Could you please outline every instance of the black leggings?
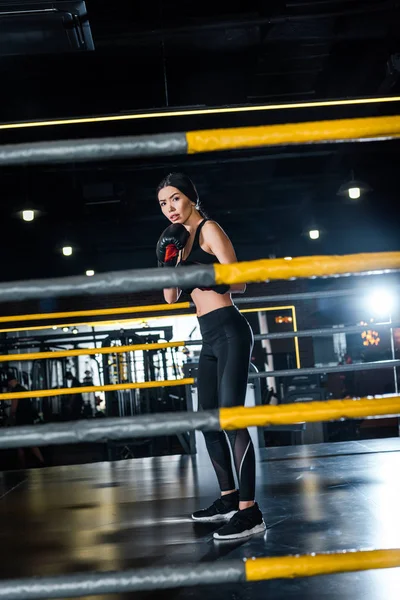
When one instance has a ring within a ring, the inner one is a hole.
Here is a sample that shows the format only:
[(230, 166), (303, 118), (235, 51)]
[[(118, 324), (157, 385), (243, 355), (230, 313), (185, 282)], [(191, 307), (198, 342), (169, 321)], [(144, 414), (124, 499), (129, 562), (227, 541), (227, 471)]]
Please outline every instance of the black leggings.
[[(199, 409), (209, 410), (221, 407), (243, 406), (245, 402), (250, 359), (253, 343), (253, 335), (249, 323), (234, 306), (228, 306), (211, 312), (199, 318), (199, 322), (203, 340), (203, 344), (199, 360), (198, 379), (198, 393)], [(239, 486), (239, 496), (241, 501), (253, 501), (255, 493), (255, 457), (253, 444), (247, 429), (231, 431), (204, 432), (208, 452), (217, 476), (221, 491), (228, 491), (236, 488), (227, 437), (231, 445)]]

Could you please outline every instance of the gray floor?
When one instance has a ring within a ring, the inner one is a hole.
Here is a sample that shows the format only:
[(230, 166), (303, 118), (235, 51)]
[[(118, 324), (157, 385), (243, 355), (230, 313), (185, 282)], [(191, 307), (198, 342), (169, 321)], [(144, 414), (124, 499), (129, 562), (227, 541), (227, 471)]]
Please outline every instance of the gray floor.
[[(106, 570), (212, 561), (239, 557), (270, 556), (349, 549), (400, 547), (399, 474), (400, 460), (400, 439), (388, 439), (263, 450), (259, 453), (258, 474), (258, 501), (264, 513), (268, 529), (265, 534), (240, 543), (217, 543), (211, 538), (215, 527), (194, 524), (188, 516), (193, 509), (201, 507), (214, 500), (218, 491), (211, 468), (200, 444), (198, 456), (150, 458), (128, 461), (5, 473), (0, 476), (1, 578), (54, 575), (79, 571)], [(241, 585), (207, 587), (141, 594), (134, 597), (160, 596), (215, 600), (282, 599), (311, 600), (399, 600), (400, 569), (387, 570)]]

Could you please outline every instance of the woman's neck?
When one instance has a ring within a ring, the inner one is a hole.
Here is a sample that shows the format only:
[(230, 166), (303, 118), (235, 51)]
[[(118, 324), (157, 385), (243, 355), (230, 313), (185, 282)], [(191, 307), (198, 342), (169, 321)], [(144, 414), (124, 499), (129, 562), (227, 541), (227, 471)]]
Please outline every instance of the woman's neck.
[(191, 235), (196, 229), (200, 222), (204, 219), (197, 209), (193, 209), (193, 210), (190, 216), (184, 224), (184, 225)]

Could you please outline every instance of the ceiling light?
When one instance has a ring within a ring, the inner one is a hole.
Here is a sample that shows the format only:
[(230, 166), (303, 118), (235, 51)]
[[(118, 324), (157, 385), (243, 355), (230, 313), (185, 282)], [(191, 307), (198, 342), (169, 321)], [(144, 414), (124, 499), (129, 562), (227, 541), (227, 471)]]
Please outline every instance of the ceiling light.
[(72, 332), (74, 335), (78, 334), (78, 329), (77, 328), (73, 328), (72, 331)]
[(352, 187), (348, 189), (348, 194), (350, 199), (356, 199), (360, 198), (361, 194), (361, 189), (358, 187)]
[(368, 192), (372, 191), (372, 188), (366, 183), (355, 179), (352, 171), (350, 180), (342, 184), (338, 190), (337, 195), (350, 198), (352, 200), (359, 199), (362, 194)]
[(320, 236), (320, 231), (317, 229), (311, 229), (313, 230), (309, 230), (308, 234), (309, 234), (310, 239), (315, 240), (319, 238)]
[(71, 256), (73, 252), (73, 250), (71, 246), (66, 246), (62, 248), (62, 252), (64, 256)]
[(32, 222), (35, 218), (35, 211), (32, 209), (27, 209), (22, 211), (22, 219), (27, 222)]
[(283, 260), (289, 260), (287, 261), (292, 260), (292, 257), (288, 256), (287, 256), (283, 258), (285, 259)]
[(93, 276), (94, 276), (95, 272), (94, 270), (90, 269), (88, 270), (86, 270), (86, 276), (90, 277)]
[(66, 326), (62, 328), (63, 333), (64, 332), (68, 332), (69, 331), (69, 327), (66, 327)]
[(54, 325), (52, 328), (53, 330), (57, 330), (58, 328), (58, 327)]
[(42, 207), (38, 207), (35, 203), (29, 201), (29, 202), (24, 203), (24, 206), (13, 213), (13, 216), (26, 222), (31, 222), (43, 216), (44, 216), (45, 212), (43, 211)]

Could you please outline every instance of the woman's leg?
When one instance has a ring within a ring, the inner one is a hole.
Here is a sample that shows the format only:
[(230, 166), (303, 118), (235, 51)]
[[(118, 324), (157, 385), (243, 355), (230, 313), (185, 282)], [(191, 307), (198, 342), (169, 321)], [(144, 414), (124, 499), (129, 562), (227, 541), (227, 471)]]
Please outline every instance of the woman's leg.
[[(231, 445), (239, 482), (239, 510), (226, 525), (212, 535), (217, 539), (238, 539), (263, 532), (266, 528), (261, 511), (254, 500), (255, 494), (255, 457), (254, 448), (247, 428), (239, 430), (227, 432)], [(237, 314), (229, 321), (225, 323), (225, 340), (218, 345), (218, 374), (220, 407), (226, 407), (244, 405), (246, 395), (249, 366), (253, 341), (252, 332), (246, 320)]]
[(19, 448), (18, 451), (18, 457), (19, 463), (21, 468), (24, 469), (26, 468), (26, 461), (24, 448)]
[[(218, 366), (219, 402), (221, 407), (244, 406), (246, 395), (250, 360), (253, 343), (253, 338), (251, 330), (246, 320), (238, 315), (232, 322), (225, 325), (225, 338), (218, 346)], [(247, 429), (241, 429), (227, 432), (231, 446), (239, 484), (240, 502), (240, 509), (248, 508), (254, 504), (255, 492), (255, 456), (253, 443)]]
[[(227, 521), (236, 513), (239, 507), (239, 497), (236, 490), (229, 446), (225, 433), (221, 431), (204, 432), (206, 446), (218, 480), (221, 492), (221, 496), (210, 507), (196, 511), (192, 515), (193, 520), (201, 522), (210, 522)], [(197, 380), (198, 385), (199, 410), (214, 410), (218, 408), (217, 360), (210, 346), (204, 343), (199, 362), (198, 376)]]
[[(199, 409), (204, 410), (209, 410), (218, 409), (218, 368), (217, 359), (214, 354), (211, 347), (207, 344), (203, 344), (202, 350), (200, 355), (197, 380), (198, 398)], [(207, 449), (218, 480), (221, 492), (230, 492), (235, 490), (235, 482), (232, 468), (231, 457), (228, 442), (224, 431), (210, 431), (204, 433), (205, 440)]]
[(31, 450), (36, 459), (37, 459), (43, 466), (45, 462), (41, 451), (38, 447), (32, 447)]

